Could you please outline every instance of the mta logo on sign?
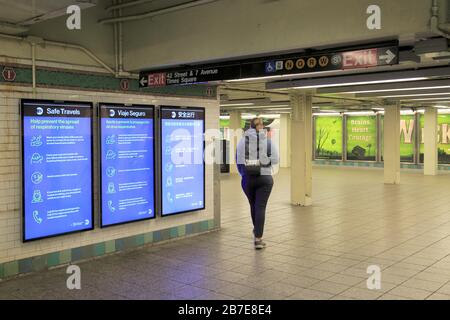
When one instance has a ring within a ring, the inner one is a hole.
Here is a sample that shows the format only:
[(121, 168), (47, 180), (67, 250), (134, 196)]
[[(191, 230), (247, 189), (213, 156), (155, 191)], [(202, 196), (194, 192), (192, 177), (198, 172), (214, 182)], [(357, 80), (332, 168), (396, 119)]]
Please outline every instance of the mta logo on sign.
[(265, 69), (266, 73), (272, 73), (276, 71), (276, 66), (274, 61), (268, 61), (270, 62), (266, 62)]

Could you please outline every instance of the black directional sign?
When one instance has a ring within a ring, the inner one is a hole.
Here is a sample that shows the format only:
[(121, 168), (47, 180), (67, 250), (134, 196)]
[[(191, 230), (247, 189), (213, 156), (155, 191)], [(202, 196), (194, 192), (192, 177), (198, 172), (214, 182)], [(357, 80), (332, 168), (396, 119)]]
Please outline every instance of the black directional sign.
[(344, 70), (375, 67), (381, 66), (399, 64), (399, 50), (397, 46), (381, 46), (381, 47), (346, 50), (342, 50), (334, 52), (325, 52), (308, 55), (302, 54), (279, 57), (269, 57), (256, 60), (235, 61), (226, 65), (200, 66), (196, 66), (192, 68), (180, 68), (156, 71), (145, 71), (140, 73), (140, 87), (152, 87), (203, 83), (216, 81), (274, 76), (293, 74), (312, 73), (327, 71)]

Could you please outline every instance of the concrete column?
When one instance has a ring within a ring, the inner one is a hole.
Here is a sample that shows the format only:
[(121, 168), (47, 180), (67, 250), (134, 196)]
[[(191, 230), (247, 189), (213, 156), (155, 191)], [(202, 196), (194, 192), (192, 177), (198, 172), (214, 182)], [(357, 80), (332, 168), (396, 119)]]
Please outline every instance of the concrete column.
[(438, 113), (436, 108), (429, 107), (425, 109), (424, 137), (424, 175), (437, 175), (438, 167), (438, 152), (437, 148), (438, 138), (438, 119), (437, 117)]
[(384, 126), (384, 184), (400, 184), (400, 140), (399, 136), (400, 130), (400, 113), (401, 107), (400, 102), (392, 105), (388, 105), (385, 107)]
[(280, 157), (280, 167), (282, 168), (286, 168), (290, 167), (290, 115), (288, 114), (281, 114), (280, 121), (280, 151), (279, 149)]
[(291, 131), (291, 203), (295, 205), (308, 206), (312, 206), (312, 96), (309, 94), (291, 94), (290, 98), (292, 110)]
[(231, 111), (230, 114), (230, 159), (230, 174), (237, 174), (238, 172), (236, 164), (236, 149), (242, 135), (241, 120), (241, 113), (238, 111)]

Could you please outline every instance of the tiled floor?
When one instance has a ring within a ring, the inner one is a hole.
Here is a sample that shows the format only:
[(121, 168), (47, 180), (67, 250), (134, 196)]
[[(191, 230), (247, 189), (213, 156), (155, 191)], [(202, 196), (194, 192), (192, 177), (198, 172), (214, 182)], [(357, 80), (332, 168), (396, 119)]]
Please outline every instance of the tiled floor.
[[(112, 256), (81, 264), (82, 276), (82, 290), (72, 291), (67, 290), (65, 269), (58, 269), (0, 283), (0, 299), (210, 299), (450, 299), (450, 174), (430, 178), (416, 173), (402, 173), (402, 184), (398, 186), (384, 186), (382, 170), (331, 168), (314, 168), (314, 206), (307, 208), (289, 206), (289, 173), (286, 169), (278, 174), (268, 210), (265, 237), (268, 246), (265, 250), (257, 252), (253, 249), (250, 221), (246, 199), (241, 192), (239, 178), (224, 176), (222, 184), (222, 231), (131, 252)], [(367, 267), (371, 265), (377, 265), (382, 269), (380, 290), (367, 290)]]

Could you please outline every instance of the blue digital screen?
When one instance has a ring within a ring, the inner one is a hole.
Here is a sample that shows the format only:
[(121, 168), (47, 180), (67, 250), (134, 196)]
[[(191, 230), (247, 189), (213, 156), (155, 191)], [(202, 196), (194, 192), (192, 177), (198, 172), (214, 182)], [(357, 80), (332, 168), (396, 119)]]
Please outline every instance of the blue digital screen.
[(93, 210), (92, 163), (92, 105), (85, 103), (59, 103), (44, 101), (23, 100), (21, 113), (22, 117), (23, 187), (23, 229), (24, 241), (28, 241), (48, 237), (85, 230), (93, 230)]
[(166, 216), (186, 212), (200, 210), (205, 208), (205, 190), (204, 141), (204, 109), (198, 109), (190, 108), (186, 109), (166, 107), (161, 107), (161, 196), (162, 216)]
[(155, 218), (154, 183), (154, 108), (150, 106), (132, 106), (100, 104), (101, 124), (101, 222), (102, 227), (149, 219)]

